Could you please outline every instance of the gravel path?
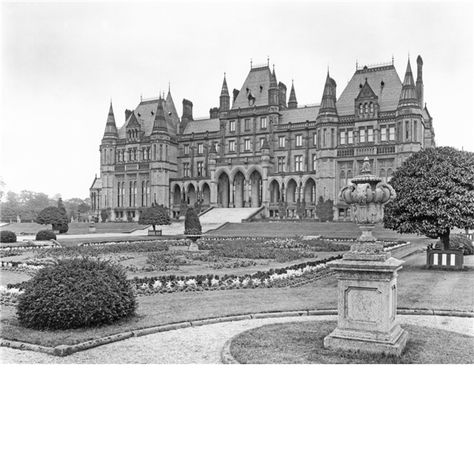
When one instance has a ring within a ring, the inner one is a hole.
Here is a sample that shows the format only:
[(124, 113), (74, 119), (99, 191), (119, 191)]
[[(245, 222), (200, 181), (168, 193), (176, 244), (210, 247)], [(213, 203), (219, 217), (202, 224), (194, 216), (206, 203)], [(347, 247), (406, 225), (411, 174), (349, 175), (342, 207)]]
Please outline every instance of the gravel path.
[[(22, 351), (0, 347), (0, 363), (101, 363), (143, 363), (172, 364), (193, 363), (200, 364), (209, 363), (213, 364), (220, 363), (220, 352), (226, 341), (235, 335), (243, 331), (268, 324), (298, 321), (312, 321), (316, 317), (298, 317), (272, 318), (262, 320), (248, 320), (233, 322), (228, 322), (181, 329), (134, 338), (76, 353), (67, 357), (58, 357), (30, 351)], [(474, 318), (469, 318), (438, 316), (420, 316), (399, 316), (400, 323), (414, 324), (453, 331), (474, 337)], [(316, 320), (334, 320), (334, 316), (318, 316)]]

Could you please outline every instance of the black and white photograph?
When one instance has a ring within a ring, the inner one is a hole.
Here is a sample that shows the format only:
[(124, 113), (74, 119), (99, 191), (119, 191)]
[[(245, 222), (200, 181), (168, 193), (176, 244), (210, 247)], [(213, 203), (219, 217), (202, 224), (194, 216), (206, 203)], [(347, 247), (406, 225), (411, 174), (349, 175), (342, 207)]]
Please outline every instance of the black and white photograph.
[[(314, 382), (297, 412), (312, 419), (310, 392), (337, 387), (327, 406), (348, 411), (345, 421), (365, 410), (371, 436), (382, 435), (411, 404), (404, 391), (426, 377), (426, 388), (459, 375), (448, 390), (461, 383), (450, 403), (453, 416), (473, 420), (462, 400), (472, 395), (474, 350), (474, 4), (470, 2), (175, 1), (38, 1), (1, 2), (1, 85), (0, 256), (1, 264), (0, 363), (6, 389), (25, 368), (33, 381), (43, 371), (56, 388), (83, 380), (98, 388), (110, 377), (133, 388), (163, 376), (159, 397), (182, 397), (188, 391), (187, 403), (199, 403), (202, 385), (215, 397), (227, 383), (229, 394), (220, 400), (271, 399), (273, 415), (282, 416), (273, 393), (286, 390), (297, 404), (291, 386)], [(252, 440), (249, 454), (270, 456), (269, 464), (230, 462), (227, 446), (206, 463), (197, 449), (194, 472), (332, 472), (397, 473), (405, 466), (407, 472), (468, 472), (466, 437), (461, 436), (459, 456), (386, 462), (399, 456), (384, 445), (370, 462), (343, 464), (351, 457), (329, 412), (322, 421), (332, 435), (334, 464), (279, 461), (266, 449), (284, 450), (284, 442), (265, 437), (261, 454), (253, 427), (259, 415), (240, 434)], [(177, 445), (172, 465), (97, 465), (90, 472), (191, 472)], [(357, 400), (367, 377), (378, 394), (393, 386), (398, 402)], [(409, 424), (423, 415), (408, 413), (402, 437), (411, 451)], [(130, 396), (143, 410), (151, 393), (145, 390)], [(31, 472), (27, 458), (4, 472)], [(58, 464), (38, 464), (38, 472), (63, 472)], [(300, 449), (311, 450), (313, 432), (305, 431)], [(429, 423), (447, 421), (434, 408)], [(233, 413), (224, 432), (241, 424)], [(121, 403), (115, 412), (121, 417), (129, 413)]]

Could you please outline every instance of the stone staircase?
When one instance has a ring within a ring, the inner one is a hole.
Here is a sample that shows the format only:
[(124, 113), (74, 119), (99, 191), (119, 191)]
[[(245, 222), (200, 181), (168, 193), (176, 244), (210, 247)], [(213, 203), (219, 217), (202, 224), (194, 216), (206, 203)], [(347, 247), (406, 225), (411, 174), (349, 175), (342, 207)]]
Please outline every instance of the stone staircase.
[(213, 208), (200, 216), (200, 221), (202, 225), (207, 224), (217, 224), (222, 225), (229, 222), (234, 223), (240, 223), (245, 220), (259, 213), (263, 208), (259, 207), (260, 208)]

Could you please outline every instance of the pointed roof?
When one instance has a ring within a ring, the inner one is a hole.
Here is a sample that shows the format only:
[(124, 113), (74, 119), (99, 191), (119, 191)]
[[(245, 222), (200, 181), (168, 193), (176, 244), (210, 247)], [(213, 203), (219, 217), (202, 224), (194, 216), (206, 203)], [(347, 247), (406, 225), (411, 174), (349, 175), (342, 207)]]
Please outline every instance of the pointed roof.
[(220, 96), (223, 96), (230, 97), (226, 80), (226, 76), (224, 73), (224, 78), (222, 87)]
[(263, 106), (268, 105), (268, 92), (270, 85), (272, 74), (268, 66), (264, 66), (260, 67), (253, 67), (250, 71), (232, 105), (232, 109), (245, 108), (249, 108), (248, 93), (250, 92), (255, 100), (254, 105), (257, 106)]
[(152, 133), (162, 132), (168, 133), (168, 128), (165, 116), (163, 105), (164, 99), (160, 97), (158, 101), (157, 110), (156, 110)]
[(118, 138), (118, 134), (112, 105), (112, 102), (110, 102), (110, 106), (104, 133), (104, 138)]
[(179, 117), (169, 88), (164, 106), (165, 106), (165, 116), (167, 111), (167, 113), (169, 118), (170, 118), (173, 125), (176, 129), (177, 131), (177, 127), (179, 123)]
[(329, 112), (337, 113), (336, 106), (336, 84), (334, 80), (329, 76), (329, 72), (328, 70), (326, 81), (324, 88), (323, 94), (319, 111), (319, 114)]
[(292, 81), (292, 85), (288, 102), (288, 108), (297, 108), (297, 101), (295, 91), (294, 84)]
[(354, 115), (354, 101), (359, 95), (365, 79), (372, 90), (377, 95), (379, 108), (380, 112), (390, 111), (394, 111), (397, 107), (402, 87), (402, 83), (393, 64), (376, 67), (366, 67), (357, 69), (337, 101), (336, 105), (339, 116)]
[(271, 74), (270, 83), (270, 88), (278, 88), (278, 85), (276, 77), (275, 68), (273, 65), (273, 69)]
[(127, 122), (127, 128), (137, 128), (135, 127), (141, 128), (141, 125), (134, 111), (133, 110)]
[(410, 60), (408, 60), (405, 76), (402, 87), (399, 100), (399, 106), (405, 105), (412, 106), (417, 106), (419, 105), (413, 76), (411, 68)]
[(367, 78), (365, 78), (365, 81), (361, 88), (356, 100), (366, 98), (377, 98), (377, 96), (369, 84)]

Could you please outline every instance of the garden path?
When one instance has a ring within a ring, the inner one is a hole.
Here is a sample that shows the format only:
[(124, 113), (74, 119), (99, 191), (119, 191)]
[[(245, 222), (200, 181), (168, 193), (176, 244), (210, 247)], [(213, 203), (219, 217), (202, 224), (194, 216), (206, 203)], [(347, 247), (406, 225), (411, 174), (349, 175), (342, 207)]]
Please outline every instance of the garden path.
[[(266, 320), (249, 320), (219, 323), (210, 325), (186, 328), (134, 338), (76, 353), (66, 357), (57, 357), (41, 353), (4, 348), (0, 348), (0, 363), (69, 363), (73, 364), (88, 363), (97, 364), (116, 363), (184, 364), (188, 363), (199, 364), (217, 364), (221, 362), (220, 353), (226, 341), (241, 332), (268, 324), (302, 321), (321, 320), (334, 320), (336, 316), (298, 317), (270, 318)], [(413, 324), (432, 327), (456, 332), (474, 337), (474, 318), (444, 316), (400, 315), (399, 320), (401, 324)]]

